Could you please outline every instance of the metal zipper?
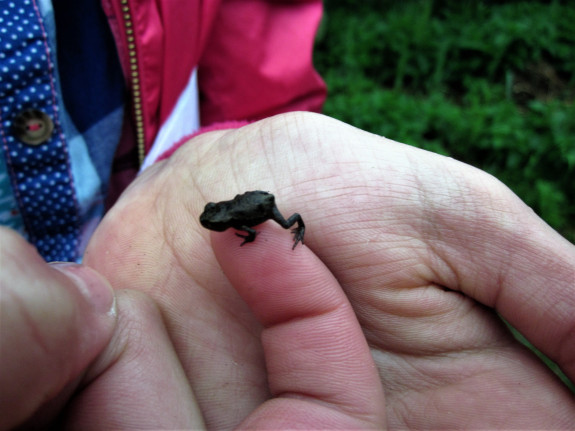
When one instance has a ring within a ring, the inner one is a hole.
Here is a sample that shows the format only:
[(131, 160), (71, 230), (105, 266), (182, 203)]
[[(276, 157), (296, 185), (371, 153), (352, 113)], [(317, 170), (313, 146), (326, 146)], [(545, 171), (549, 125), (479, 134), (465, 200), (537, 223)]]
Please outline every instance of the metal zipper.
[(139, 165), (141, 166), (143, 162), (145, 154), (145, 141), (144, 124), (142, 108), (140, 80), (140, 73), (137, 58), (137, 53), (134, 34), (132, 14), (130, 9), (129, 0), (121, 0), (122, 15), (127, 41), (129, 60), (131, 87), (136, 129), (136, 139), (138, 154)]

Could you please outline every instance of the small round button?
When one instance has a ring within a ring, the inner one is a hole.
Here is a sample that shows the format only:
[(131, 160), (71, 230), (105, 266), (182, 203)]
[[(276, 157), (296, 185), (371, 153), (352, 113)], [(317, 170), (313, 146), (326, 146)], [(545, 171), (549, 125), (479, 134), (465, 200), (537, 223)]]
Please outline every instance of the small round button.
[(35, 146), (43, 143), (49, 140), (54, 129), (54, 125), (52, 120), (45, 112), (35, 109), (29, 109), (20, 113), (13, 121), (13, 130), (16, 137), (21, 141), (26, 144)]

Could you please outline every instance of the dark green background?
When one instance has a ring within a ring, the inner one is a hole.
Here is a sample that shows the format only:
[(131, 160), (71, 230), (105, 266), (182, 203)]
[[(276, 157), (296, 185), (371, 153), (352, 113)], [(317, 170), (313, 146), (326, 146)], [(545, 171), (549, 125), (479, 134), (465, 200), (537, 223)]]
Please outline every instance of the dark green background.
[(575, 43), (575, 1), (446, 1), (326, 0), (324, 19), (318, 35), (314, 62), (329, 86), (329, 94), (324, 113), (363, 129), (412, 145), (450, 156), (490, 172), (505, 183), (562, 235), (575, 242)]

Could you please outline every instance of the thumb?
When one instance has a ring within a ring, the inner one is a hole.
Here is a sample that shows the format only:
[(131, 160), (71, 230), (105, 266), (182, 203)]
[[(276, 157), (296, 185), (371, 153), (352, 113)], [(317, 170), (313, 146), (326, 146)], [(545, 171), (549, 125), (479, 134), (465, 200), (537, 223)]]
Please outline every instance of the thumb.
[(0, 235), (0, 370), (0, 430), (11, 428), (28, 420), (40, 409), (46, 420), (58, 413), (55, 400), (62, 402), (63, 390), (72, 391), (71, 383), (76, 382), (83, 371), (105, 346), (111, 337), (115, 323), (114, 294), (108, 282), (94, 270), (77, 264), (46, 264), (33, 247), (13, 231), (1, 227)]

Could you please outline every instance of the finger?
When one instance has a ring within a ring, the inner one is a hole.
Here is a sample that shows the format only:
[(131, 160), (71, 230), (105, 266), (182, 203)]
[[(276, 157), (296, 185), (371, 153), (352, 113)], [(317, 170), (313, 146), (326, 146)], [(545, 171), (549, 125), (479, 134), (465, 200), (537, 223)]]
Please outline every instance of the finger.
[[(18, 235), (3, 227), (0, 231), (1, 242), (0, 257), (2, 268), (0, 275), (0, 386), (0, 429), (11, 428), (29, 418), (44, 405), (57, 397), (69, 384), (75, 380), (104, 347), (110, 338), (115, 324), (114, 299), (113, 291), (105, 279), (89, 268), (74, 264), (55, 266), (47, 265), (33, 248)], [(44, 420), (59, 412), (43, 410)]]
[[(499, 244), (507, 249), (508, 255), (503, 257), (492, 249), (491, 262), (486, 262), (495, 269), (492, 273), (492, 281), (499, 280), (488, 285), (484, 293), (495, 309), (537, 347), (559, 365), (571, 380), (575, 380), (575, 247), (559, 235), (525, 206), (522, 212), (522, 222), (511, 232), (503, 230), (499, 236)], [(501, 262), (507, 262), (507, 267), (503, 266)]]
[[(480, 302), (494, 308), (537, 347), (557, 363), (571, 379), (575, 379), (575, 346), (573, 335), (575, 324), (575, 247), (549, 227), (515, 195), (498, 181), (486, 174), (452, 161), (442, 161), (445, 172), (449, 172), (453, 177), (445, 187), (435, 187), (442, 190), (443, 197), (428, 187), (426, 193), (428, 225), (437, 227), (435, 231), (426, 233), (435, 252), (453, 271), (451, 280), (444, 279), (443, 285), (458, 289)], [(450, 215), (445, 213), (446, 199), (457, 202)]]
[(365, 339), (349, 302), (334, 277), (308, 248), (299, 245), (294, 251), (291, 237), (280, 229), (267, 224), (258, 227), (259, 234), (256, 241), (240, 248), (237, 238), (231, 231), (220, 234), (212, 233), (212, 243), (217, 259), (228, 278), (264, 326), (262, 338), (266, 361), (270, 391), (276, 398), (265, 403), (242, 424), (247, 428), (334, 428), (381, 427), (384, 423), (384, 399), (381, 385)]
[(75, 396), (64, 419), (67, 428), (84, 430), (121, 429), (204, 429), (204, 423), (188, 380), (170, 339), (161, 314), (156, 304), (145, 294), (129, 290), (117, 291), (118, 326), (111, 341), (89, 370), (83, 381), (83, 390)]

